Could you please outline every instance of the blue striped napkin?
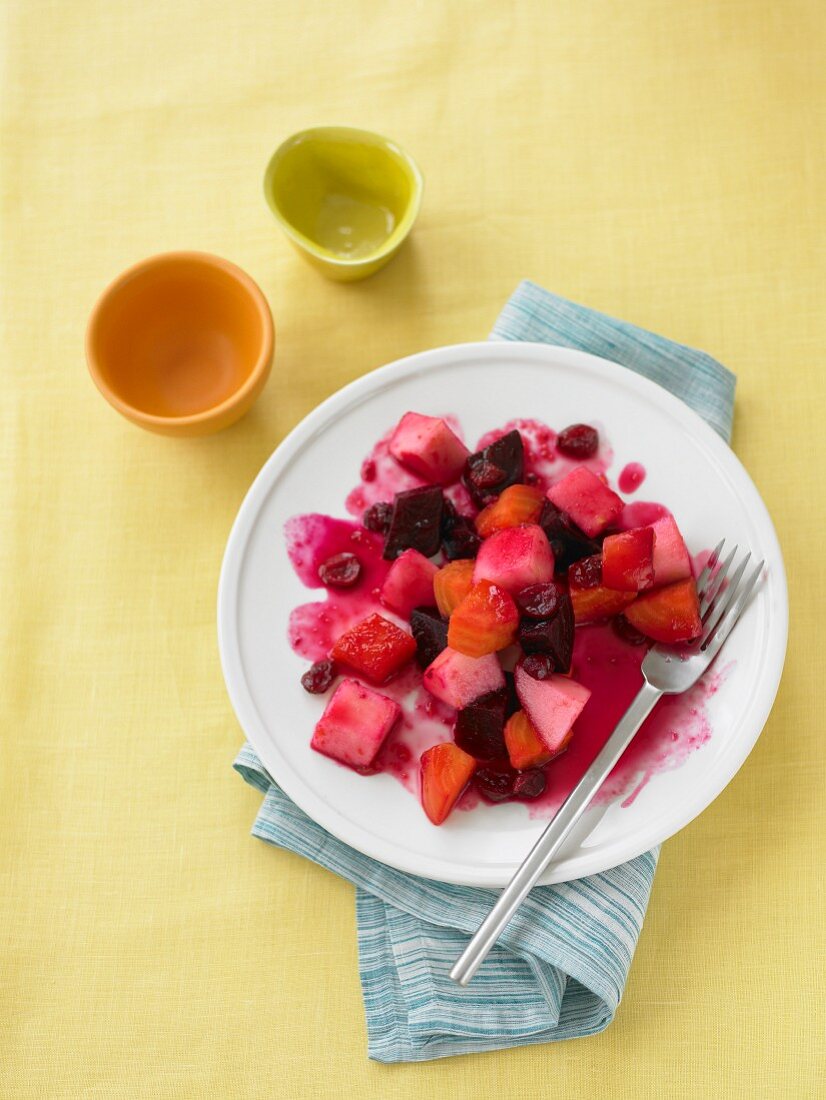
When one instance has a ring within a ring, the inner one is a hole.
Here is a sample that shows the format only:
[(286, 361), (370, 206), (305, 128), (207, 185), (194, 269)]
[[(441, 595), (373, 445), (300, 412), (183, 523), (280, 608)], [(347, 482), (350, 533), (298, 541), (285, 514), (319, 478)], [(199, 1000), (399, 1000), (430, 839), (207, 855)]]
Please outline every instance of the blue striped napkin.
[[(619, 1004), (648, 903), (658, 854), (655, 850), (607, 872), (568, 883), (534, 889), (468, 988), (459, 990), (447, 977), (451, 966), (494, 901), (495, 891), (455, 886), (409, 876), (367, 858), (325, 832), (296, 807), (273, 782), (250, 746), (245, 744), (233, 765), (243, 778), (265, 795), (251, 833), (256, 837), (304, 856), (355, 883), (360, 973), (367, 1020), (369, 1057), (382, 1062), (421, 1061), (453, 1055), (585, 1036), (601, 1031), (611, 1022)], [(580, 349), (611, 359), (667, 387), (703, 416), (726, 440), (730, 436), (736, 378), (711, 357), (551, 294), (524, 281), (506, 304), (491, 339), (540, 341)]]

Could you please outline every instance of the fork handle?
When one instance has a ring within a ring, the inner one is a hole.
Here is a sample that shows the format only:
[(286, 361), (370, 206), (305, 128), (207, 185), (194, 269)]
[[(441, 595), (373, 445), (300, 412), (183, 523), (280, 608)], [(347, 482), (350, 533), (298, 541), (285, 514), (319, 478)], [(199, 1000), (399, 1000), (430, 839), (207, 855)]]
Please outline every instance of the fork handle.
[(632, 739), (663, 693), (646, 681), (614, 730), (579, 782), (567, 797), (472, 938), (450, 973), (450, 979), (463, 986), (468, 984), (529, 892), (537, 882)]

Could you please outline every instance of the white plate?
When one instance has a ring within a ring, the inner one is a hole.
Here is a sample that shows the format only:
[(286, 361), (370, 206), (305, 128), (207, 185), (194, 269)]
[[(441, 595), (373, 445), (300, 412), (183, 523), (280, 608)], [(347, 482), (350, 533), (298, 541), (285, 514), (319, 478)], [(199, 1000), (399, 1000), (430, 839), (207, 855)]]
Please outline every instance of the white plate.
[(294, 607), (315, 598), (295, 576), (286, 554), (283, 530), (287, 518), (306, 511), (345, 516), (344, 497), (359, 481), (360, 464), (374, 442), (408, 410), (458, 416), (471, 446), (484, 432), (513, 418), (535, 416), (557, 428), (581, 420), (603, 423), (614, 451), (613, 476), (629, 461), (640, 461), (649, 472), (640, 497), (665, 503), (675, 512), (690, 548), (695, 552), (725, 537), (767, 560), (767, 576), (723, 652), (736, 665), (706, 706), (713, 736), (677, 769), (656, 775), (628, 807), (616, 803), (588, 812), (543, 882), (564, 881), (605, 870), (646, 851), (684, 827), (718, 795), (743, 763), (765, 724), (779, 684), (786, 647), (788, 608), (783, 562), (773, 526), (758, 492), (734, 454), (698, 416), (668, 392), (625, 368), (583, 353), (547, 345), (497, 342), (451, 346), (412, 356), (364, 376), (325, 401), (288, 436), (263, 467), (241, 507), (225, 552), (218, 599), (219, 644), (227, 687), (242, 728), (270, 774), (307, 814), (336, 836), (367, 855), (404, 871), (442, 881), (489, 887), (504, 886), (544, 826), (520, 804), (483, 805), (469, 813), (455, 813), (438, 829), (427, 821), (416, 799), (388, 775), (362, 777), (311, 751), (308, 742), (325, 700), (305, 694), (298, 681), (307, 664), (292, 652), (287, 640), (287, 618)]

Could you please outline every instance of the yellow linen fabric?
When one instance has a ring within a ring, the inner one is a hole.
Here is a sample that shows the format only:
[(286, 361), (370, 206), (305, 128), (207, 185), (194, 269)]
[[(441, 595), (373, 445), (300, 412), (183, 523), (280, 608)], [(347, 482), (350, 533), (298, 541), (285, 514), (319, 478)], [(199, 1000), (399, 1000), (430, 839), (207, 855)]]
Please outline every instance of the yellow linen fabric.
[[(817, 1097), (824, 1081), (824, 730), (823, 684), (826, 277), (826, 15), (819, 0), (501, 2), (121, 2), (6, 0), (0, 11), (0, 355), (0, 630), (2, 637), (0, 788), (0, 1097), (11, 1098), (329, 1097), (390, 1100), (495, 1097)], [(214, 638), (216, 584), (225, 538), (250, 480), (285, 432), (329, 393), (374, 366), (433, 345), (484, 337), (520, 277), (713, 354), (739, 374), (734, 445), (764, 496), (780, 531), (790, 577), (792, 611), (789, 659), (777, 706), (753, 755), (715, 805), (665, 847), (625, 1000), (611, 1029), (594, 1039), (421, 1065), (368, 1064), (357, 974), (352, 888), (304, 861), (248, 839), (259, 798), (229, 768), (242, 737), (225, 695)], [(263, 286), (278, 326), (276, 367), (261, 401), (242, 423), (216, 437), (186, 442), (154, 437), (122, 421), (95, 392), (83, 366), (82, 331), (98, 290), (127, 264), (155, 251), (182, 247), (215, 251), (243, 265)], [(362, 285), (334, 285), (301, 262), (278, 232), (261, 195), (261, 174), (274, 145), (295, 129), (327, 122), (369, 127), (394, 136), (418, 158), (426, 178), (425, 206), (411, 242), (385, 271)]]

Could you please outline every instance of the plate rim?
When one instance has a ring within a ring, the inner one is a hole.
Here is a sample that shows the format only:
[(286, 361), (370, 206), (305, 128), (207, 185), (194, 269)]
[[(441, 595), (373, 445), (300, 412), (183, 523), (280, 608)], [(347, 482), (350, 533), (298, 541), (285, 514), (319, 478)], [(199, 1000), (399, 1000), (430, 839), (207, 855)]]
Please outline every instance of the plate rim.
[[(489, 340), (446, 345), (418, 352), (371, 370), (335, 391), (299, 421), (267, 458), (245, 494), (232, 525), (221, 565), (217, 597), (218, 648), (226, 689), (241, 730), (271, 774), (269, 734), (258, 736), (261, 720), (245, 680), (236, 621), (238, 589), (246, 546), (263, 502), (281, 471), (286, 469), (298, 448), (308, 445), (336, 412), (342, 413), (410, 373), (423, 373), (470, 357), (497, 358), (504, 353), (531, 362), (552, 357), (600, 375), (610, 371), (609, 380), (631, 388), (686, 424), (686, 428), (744, 485), (753, 499), (745, 504), (748, 514), (757, 505), (756, 519), (766, 540), (767, 558), (776, 561), (776, 608), (771, 608), (769, 679), (762, 681), (754, 734), (749, 736), (699, 797), (685, 799), (676, 824), (632, 854), (621, 840), (594, 850), (583, 850), (552, 865), (539, 880), (541, 884), (563, 882), (605, 871), (640, 855), (675, 835), (713, 802), (737, 774), (762, 733), (780, 687), (788, 640), (788, 588), (782, 553), (772, 519), (752, 479), (732, 449), (703, 418), (669, 390), (641, 374), (608, 359), (581, 350), (542, 342)], [(291, 774), (285, 784), (279, 776), (278, 785), (313, 821), (359, 853), (408, 874), (437, 881), (477, 887), (504, 887), (519, 863), (473, 868), (461, 862), (420, 854), (409, 860), (409, 849), (394, 857), (394, 844), (367, 832), (314, 795), (322, 807), (310, 809), (302, 802), (300, 787)], [(548, 822), (537, 821), (537, 836)]]

